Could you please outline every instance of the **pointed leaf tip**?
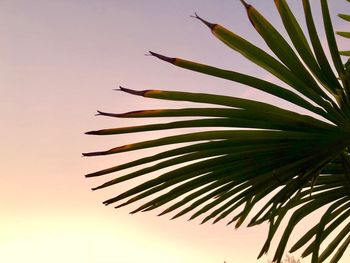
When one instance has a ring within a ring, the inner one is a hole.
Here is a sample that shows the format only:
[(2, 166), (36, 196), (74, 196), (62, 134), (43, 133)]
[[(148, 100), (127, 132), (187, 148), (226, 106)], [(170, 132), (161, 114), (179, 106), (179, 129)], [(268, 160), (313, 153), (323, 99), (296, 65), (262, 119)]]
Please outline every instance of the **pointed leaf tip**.
[(162, 60), (173, 64), (175, 60), (175, 58), (168, 57), (151, 51), (149, 51), (150, 55), (157, 57), (157, 58)]
[(100, 111), (99, 110), (97, 115), (96, 113), (96, 116), (100, 116), (115, 117), (122, 117), (128, 114), (126, 113), (120, 113), (122, 114), (118, 113), (109, 113)]
[(172, 220), (173, 220), (181, 216), (181, 214), (177, 214), (175, 215), (171, 218), (169, 219)]
[(109, 116), (109, 114), (108, 113), (97, 110), (97, 114), (96, 112), (95, 116)]
[[(87, 131), (89, 132), (85, 132), (84, 134), (89, 135), (96, 135), (97, 134), (96, 131)], [(84, 154), (83, 153), (83, 155), (84, 155)]]
[(83, 157), (86, 157), (93, 156), (93, 153), (82, 153)]
[(120, 86), (119, 89), (124, 92), (131, 94), (140, 96), (144, 96), (145, 91), (139, 91), (125, 88)]
[[(127, 205), (128, 205), (128, 202), (124, 202), (124, 203), (118, 205), (113, 208), (118, 209)], [(130, 214), (131, 214), (131, 213), (130, 212)]]
[(241, 0), (241, 2), (247, 10), (249, 8), (252, 6), (246, 2), (247, 1)]
[(196, 15), (190, 16), (199, 20), (209, 27), (211, 29), (213, 29), (214, 28), (216, 24), (211, 23), (207, 21), (202, 18), (195, 12), (195, 14)]

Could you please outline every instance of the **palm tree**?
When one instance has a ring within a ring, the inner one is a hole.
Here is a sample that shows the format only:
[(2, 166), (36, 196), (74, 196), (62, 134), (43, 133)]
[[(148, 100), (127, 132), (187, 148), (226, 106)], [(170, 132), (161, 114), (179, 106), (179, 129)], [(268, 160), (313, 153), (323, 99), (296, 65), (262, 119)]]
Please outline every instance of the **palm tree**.
[[(117, 177), (95, 188), (99, 189), (159, 171), (159, 175), (140, 184), (104, 202), (107, 205), (117, 203), (117, 208), (148, 198), (133, 213), (165, 207), (160, 216), (177, 210), (172, 219), (192, 212), (191, 219), (204, 215), (203, 222), (211, 220), (215, 223), (231, 215), (229, 224), (234, 223), (237, 228), (249, 217), (248, 227), (267, 222), (269, 226), (268, 234), (259, 256), (270, 250), (270, 244), (280, 226), (283, 219), (288, 218), (288, 222), (279, 241), (273, 261), (281, 262), (290, 236), (297, 224), (314, 211), (322, 211), (322, 217), (288, 250), (292, 252), (303, 248), (302, 257), (312, 255), (312, 262), (322, 262), (331, 256), (331, 262), (337, 262), (342, 256), (350, 242), (350, 157), (349, 153), (350, 137), (350, 61), (343, 65), (340, 55), (349, 55), (350, 51), (338, 52), (327, 1), (320, 0), (324, 27), (332, 61), (327, 59), (318, 36), (308, 0), (302, 0), (309, 41), (285, 0), (275, 0), (275, 4), (289, 37), (289, 42), (251, 5), (242, 0), (251, 23), (277, 58), (220, 25), (208, 22), (195, 13), (195, 17), (208, 27), (214, 36), (231, 48), (284, 82), (290, 89), (255, 77), (178, 58), (168, 57), (151, 51), (150, 55), (179, 67), (243, 84), (270, 94), (306, 109), (311, 115), (305, 115), (263, 102), (221, 95), (160, 90), (148, 90), (138, 91), (121, 87), (121, 91), (133, 95), (165, 100), (193, 102), (192, 108), (143, 110), (117, 114), (98, 111), (99, 115), (121, 118), (186, 117), (196, 117), (190, 120), (182, 119), (171, 122), (91, 131), (86, 134), (106, 135), (188, 128), (211, 128), (194, 132), (186, 133), (149, 140), (97, 152), (85, 153), (84, 156), (106, 155), (150, 148), (158, 149), (157, 153), (86, 175), (89, 178), (139, 167), (135, 171)], [(340, 18), (350, 21), (350, 16), (341, 13)], [(339, 32), (341, 36), (349, 37), (349, 32)], [(262, 204), (256, 213), (257, 203)], [(170, 146), (165, 150), (159, 146)]]

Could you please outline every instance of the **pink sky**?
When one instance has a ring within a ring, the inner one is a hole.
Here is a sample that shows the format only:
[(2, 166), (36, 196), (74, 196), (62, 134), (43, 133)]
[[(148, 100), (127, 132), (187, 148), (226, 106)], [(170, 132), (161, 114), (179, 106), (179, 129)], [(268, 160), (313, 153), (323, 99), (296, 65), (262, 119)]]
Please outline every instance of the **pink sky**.
[[(107, 127), (129, 125), (133, 121), (94, 117), (96, 110), (120, 112), (145, 108), (156, 108), (176, 105), (172, 103), (139, 98), (113, 91), (119, 85), (134, 89), (172, 89), (188, 91), (213, 92), (238, 96), (242, 95), (263, 97), (240, 85), (176, 68), (144, 55), (148, 49), (171, 56), (176, 56), (252, 74), (266, 79), (270, 76), (218, 42), (203, 25), (190, 17), (195, 11), (210, 21), (220, 23), (260, 45), (266, 47), (250, 25), (240, 1), (186, 0), (168, 1), (154, 0), (146, 1), (106, 0), (102, 1), (34, 0), (1, 0), (0, 5), (0, 29), (2, 37), (0, 48), (0, 73), (1, 87), (0, 106), (2, 149), (0, 156), (2, 161), (1, 172), (0, 262), (13, 263), (31, 262), (42, 263), (46, 262), (131, 263), (147, 262), (158, 263), (223, 263), (240, 263), (255, 262), (265, 237), (266, 226), (237, 230), (224, 224), (199, 226), (200, 219), (190, 223), (184, 218), (169, 222), (169, 216), (157, 217), (156, 212), (133, 215), (128, 214), (132, 207), (116, 210), (102, 205), (102, 201), (126, 188), (128, 183), (103, 191), (91, 192), (90, 188), (95, 186), (106, 179), (85, 179), (84, 174), (126, 161), (129, 155), (124, 155), (101, 158), (81, 158), (81, 152), (100, 150), (140, 140), (140, 135), (109, 137), (95, 137), (83, 135), (85, 131)], [(281, 29), (281, 24), (272, 1), (250, 1)], [(333, 15), (339, 12), (350, 13), (350, 4), (345, 1), (329, 1)], [(298, 16), (302, 18), (300, 1), (289, 1)], [(343, 30), (348, 26), (333, 16), (336, 29)], [(350, 251), (342, 259), (341, 263), (350, 262)], [(296, 235), (309, 226), (305, 223), (298, 230)], [(345, 47), (347, 41), (341, 41), (340, 46)], [(263, 257), (259, 262), (267, 262), (267, 257)], [(316, 10), (319, 18), (319, 5)], [(319, 218), (313, 217), (310, 222)]]

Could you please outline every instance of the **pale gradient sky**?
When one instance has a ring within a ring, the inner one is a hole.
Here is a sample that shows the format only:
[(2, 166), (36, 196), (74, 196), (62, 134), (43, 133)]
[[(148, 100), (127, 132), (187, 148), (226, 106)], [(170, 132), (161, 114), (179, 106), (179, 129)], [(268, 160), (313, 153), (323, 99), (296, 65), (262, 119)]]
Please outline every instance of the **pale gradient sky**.
[[(188, 91), (215, 92), (232, 95), (271, 99), (240, 85), (183, 70), (144, 55), (148, 50), (232, 69), (266, 78), (270, 76), (224, 46), (213, 37), (205, 26), (190, 17), (195, 11), (208, 20), (222, 24), (260, 45), (266, 47), (248, 22), (245, 11), (238, 0), (168, 0), (131, 1), (121, 0), (0, 0), (0, 92), (1, 143), (0, 240), (0, 262), (13, 263), (31, 262), (42, 263), (74, 263), (78, 262), (99, 263), (137, 263), (141, 262), (164, 263), (223, 263), (242, 263), (255, 262), (266, 234), (266, 226), (236, 230), (223, 224), (198, 226), (199, 220), (189, 223), (183, 218), (169, 222), (169, 216), (156, 217), (157, 212), (128, 215), (132, 207), (118, 210), (101, 205), (102, 201), (127, 188), (126, 184), (95, 193), (89, 190), (106, 179), (85, 179), (84, 174), (125, 161), (128, 155), (99, 158), (81, 158), (81, 152), (101, 150), (142, 139), (140, 135), (109, 137), (95, 137), (83, 135), (85, 131), (106, 127), (129, 125), (132, 121), (103, 118), (94, 116), (96, 110), (120, 112), (145, 108), (156, 108), (181, 104), (139, 98), (113, 91), (119, 85), (135, 89), (172, 89)], [(273, 1), (250, 0), (258, 9), (281, 28)], [(350, 13), (350, 4), (342, 0), (331, 0), (330, 5), (333, 14), (340, 12)], [(302, 17), (300, 1), (288, 1), (301, 19)], [(333, 16), (336, 29), (344, 30), (348, 25)], [(350, 262), (350, 252), (346, 253), (341, 263)], [(319, 18), (319, 7), (316, 3), (315, 16)], [(297, 234), (308, 226), (307, 222), (300, 227)], [(345, 47), (347, 41), (341, 40), (340, 46)], [(266, 262), (268, 258), (264, 257), (258, 262)], [(317, 220), (314, 216), (309, 222)]]

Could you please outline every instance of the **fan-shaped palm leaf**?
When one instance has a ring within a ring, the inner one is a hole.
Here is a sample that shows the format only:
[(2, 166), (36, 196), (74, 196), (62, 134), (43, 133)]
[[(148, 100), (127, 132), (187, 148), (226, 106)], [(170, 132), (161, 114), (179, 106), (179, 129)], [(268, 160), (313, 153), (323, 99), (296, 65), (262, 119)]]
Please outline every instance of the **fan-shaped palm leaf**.
[[(147, 211), (166, 206), (160, 215), (176, 211), (173, 219), (191, 212), (190, 220), (204, 214), (203, 223), (211, 219), (215, 223), (231, 215), (229, 224), (234, 222), (238, 228), (250, 214), (249, 227), (266, 221), (270, 225), (268, 236), (259, 256), (268, 251), (272, 240), (282, 221), (290, 211), (291, 215), (276, 250), (274, 260), (280, 263), (290, 236), (296, 225), (311, 213), (325, 207), (325, 211), (320, 220), (292, 246), (291, 252), (304, 247), (303, 257), (312, 254), (312, 262), (322, 262), (334, 253), (331, 262), (337, 262), (350, 242), (350, 159), (348, 147), (350, 143), (350, 87), (349, 66), (342, 63), (340, 55), (348, 55), (348, 51), (339, 53), (326, 0), (321, 1), (324, 26), (332, 61), (328, 61), (318, 36), (308, 0), (302, 0), (310, 43), (285, 0), (274, 1), (290, 40), (286, 40), (252, 5), (242, 1), (251, 23), (277, 58), (220, 25), (207, 22), (196, 14), (196, 18), (208, 26), (214, 36), (228, 46), (281, 80), (292, 89), (289, 90), (270, 82), (255, 77), (178, 58), (173, 58), (150, 52), (153, 56), (179, 67), (244, 84), (278, 97), (312, 112), (315, 117), (304, 115), (266, 103), (240, 98), (211, 94), (156, 90), (138, 91), (120, 87), (121, 91), (133, 95), (166, 100), (191, 102), (195, 105), (204, 104), (192, 108), (172, 109), (140, 110), (121, 114), (99, 112), (100, 115), (120, 118), (195, 117), (191, 119), (145, 125), (107, 129), (88, 132), (88, 134), (106, 135), (188, 128), (212, 128), (190, 133), (184, 133), (117, 147), (109, 150), (83, 154), (87, 156), (106, 155), (168, 145), (173, 147), (149, 156), (86, 175), (93, 177), (140, 167), (131, 173), (119, 176), (95, 188), (100, 189), (160, 170), (159, 175), (103, 202), (121, 207), (148, 198), (142, 205), (132, 212)], [(325, 249), (321, 252), (320, 247), (334, 231), (336, 236), (326, 243)], [(253, 215), (252, 210), (259, 202), (264, 205)], [(348, 32), (338, 32), (341, 36), (350, 37)], [(349, 21), (349, 15), (341, 14), (341, 18)], [(163, 173), (164, 168), (173, 168)]]

